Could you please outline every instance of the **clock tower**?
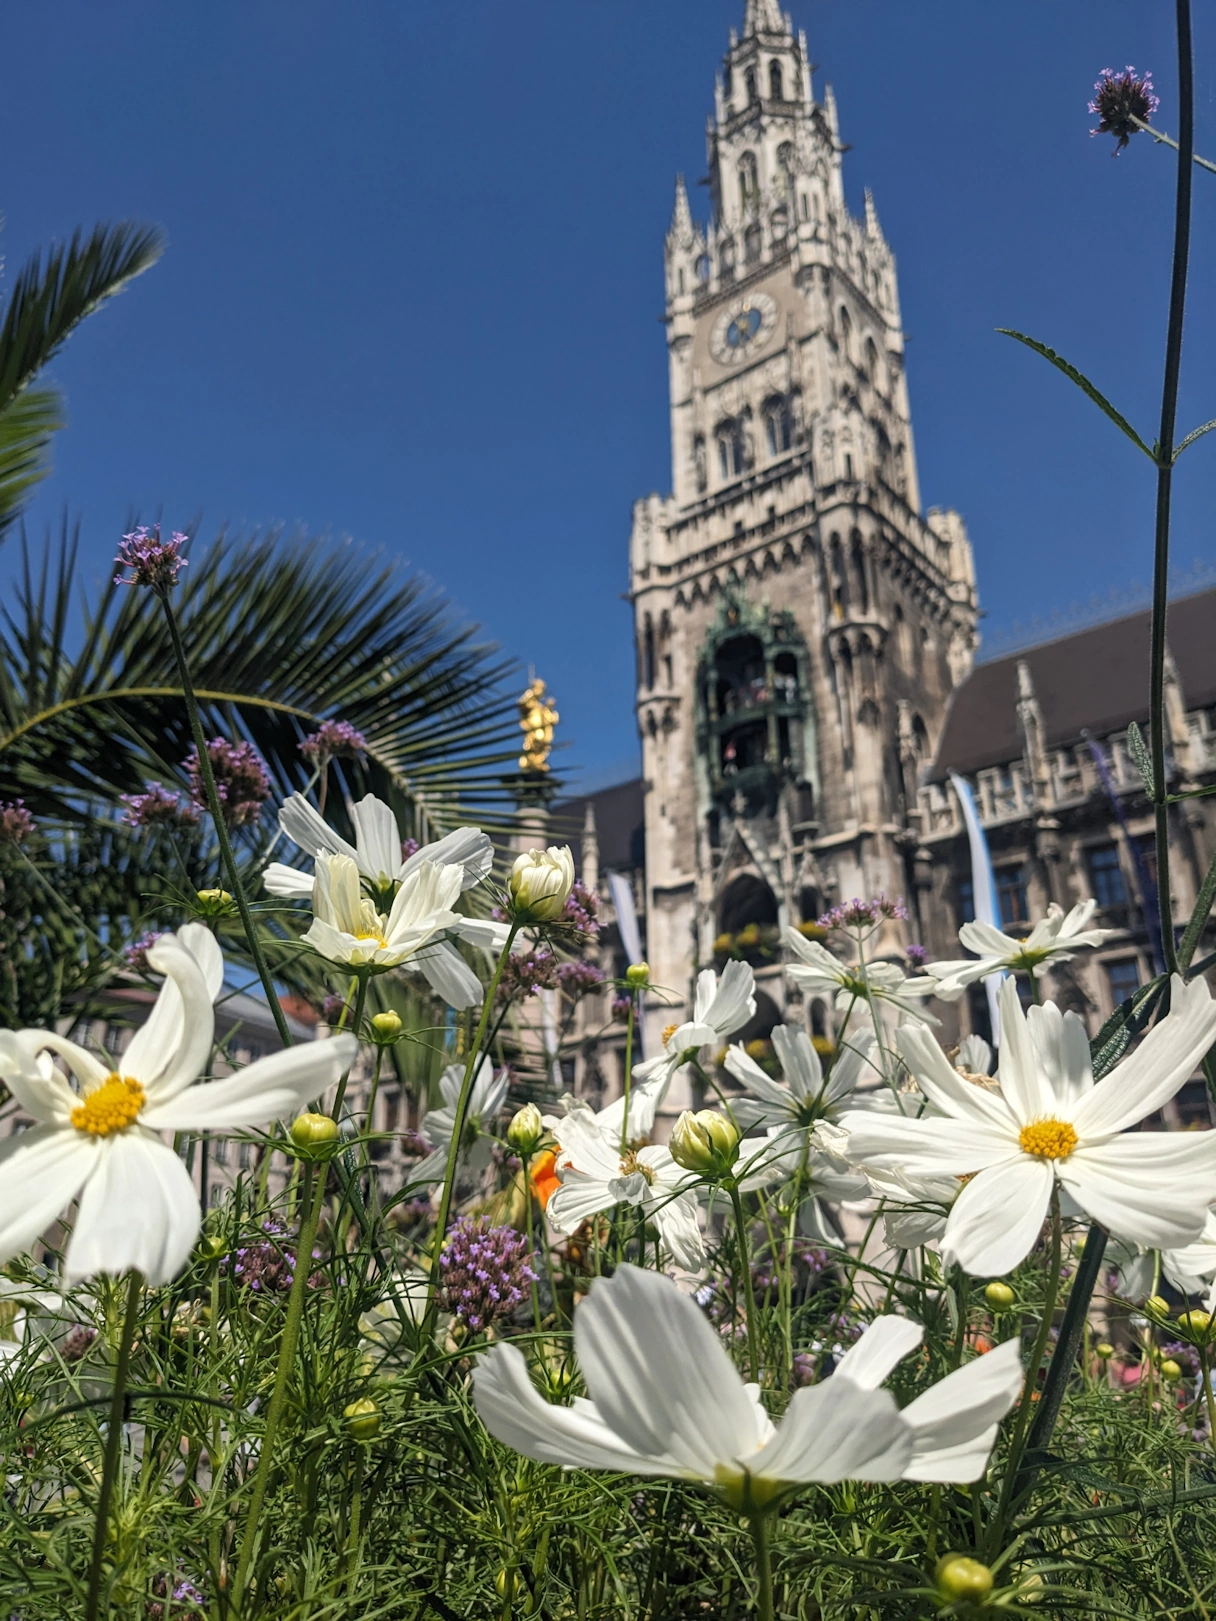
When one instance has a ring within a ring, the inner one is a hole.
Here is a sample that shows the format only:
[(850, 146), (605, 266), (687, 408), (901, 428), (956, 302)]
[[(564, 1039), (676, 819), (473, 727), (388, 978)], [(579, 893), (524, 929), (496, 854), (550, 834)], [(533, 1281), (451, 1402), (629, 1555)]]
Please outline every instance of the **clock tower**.
[[(879, 943), (891, 955), (922, 936), (917, 910), (919, 769), (932, 759), (952, 690), (969, 672), (978, 635), (972, 550), (957, 512), (920, 508), (895, 265), (868, 191), (861, 219), (846, 208), (836, 107), (830, 86), (816, 99), (806, 41), (774, 0), (748, 0), (741, 34), (731, 33), (707, 129), (710, 219), (697, 224), (681, 177), (664, 251), (673, 490), (635, 503), (630, 555), (645, 793), (647, 952), (654, 984), (669, 993), (648, 1010), (649, 1052), (664, 1026), (685, 1015), (695, 971), (742, 955), (757, 968), (758, 1016), (744, 1038), (763, 1039), (778, 1018), (802, 1022), (824, 1042), (832, 1038), (832, 1009), (796, 1004), (782, 970), (779, 928), (809, 922), (837, 900), (883, 893), (906, 896), (912, 918)], [(672, 1093), (667, 1112), (688, 1101)]]

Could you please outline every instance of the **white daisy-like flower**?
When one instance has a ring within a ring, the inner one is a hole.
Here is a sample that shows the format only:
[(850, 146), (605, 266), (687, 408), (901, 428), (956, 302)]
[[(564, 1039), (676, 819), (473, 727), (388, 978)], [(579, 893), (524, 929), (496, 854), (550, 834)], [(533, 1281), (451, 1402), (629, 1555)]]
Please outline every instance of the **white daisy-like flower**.
[[(390, 915), (398, 892), (425, 864), (461, 869), (460, 892), (469, 890), (486, 878), (492, 866), (493, 846), (488, 836), (478, 828), (459, 829), (403, 858), (400, 830), (390, 807), (371, 793), (350, 807), (357, 840), (354, 846), (337, 834), (301, 794), (290, 795), (279, 813), (282, 832), (315, 860), (318, 873), (322, 857), (342, 855), (355, 863), (360, 887), (368, 895), (370, 908), (379, 917), (382, 908)], [(400, 964), (405, 970), (421, 972), (438, 995), (458, 1010), (482, 1001), (482, 985), (452, 942), (455, 938), (497, 954), (506, 942), (509, 926), (489, 919), (471, 918), (454, 913), (443, 938), (433, 938), (424, 951)], [(264, 886), (271, 894), (289, 898), (313, 897), (315, 876), (275, 861), (263, 873)]]
[(705, 969), (697, 976), (692, 1020), (669, 1026), (663, 1033), (663, 1053), (633, 1067), (633, 1080), (639, 1083), (636, 1118), (632, 1100), (630, 1114), (631, 1136), (636, 1119), (639, 1123), (636, 1135), (647, 1135), (653, 1124), (655, 1110), (662, 1101), (675, 1074), (705, 1047), (719, 1045), (724, 1038), (743, 1028), (755, 1014), (755, 987), (752, 967), (734, 959), (725, 966), (720, 982), (713, 969)]
[(1100, 946), (1114, 931), (1088, 927), (1097, 904), (1092, 898), (1073, 907), (1067, 914), (1054, 902), (1049, 905), (1047, 914), (1023, 940), (1006, 934), (993, 925), (973, 920), (959, 930), (960, 943), (978, 958), (928, 963), (922, 973), (931, 993), (948, 1002), (957, 1001), (970, 985), (998, 971), (1024, 971), (1033, 978), (1049, 964), (1069, 961), (1079, 948)]
[(820, 1119), (836, 1121), (850, 1104), (864, 1105), (866, 1094), (857, 1095), (860, 1084), (878, 1084), (883, 1078), (873, 1059), (874, 1037), (868, 1031), (851, 1038), (838, 1054), (826, 1081), (818, 1054), (805, 1030), (794, 1026), (777, 1025), (770, 1037), (787, 1084), (777, 1082), (738, 1044), (729, 1048), (723, 1065), (751, 1096), (745, 1097), (729, 1096), (729, 1108), (737, 1124), (743, 1128), (765, 1121), (811, 1129)]
[(923, 979), (909, 979), (897, 964), (883, 961), (862, 965), (848, 965), (842, 962), (819, 941), (808, 939), (792, 928), (787, 928), (783, 938), (786, 946), (798, 960), (786, 963), (786, 973), (808, 995), (834, 995), (836, 1010), (846, 1013), (858, 1002), (886, 1003), (913, 1020), (935, 1025), (937, 1020), (920, 1005), (918, 999), (932, 993), (933, 984)]
[[(0, 1076), (36, 1126), (0, 1144), (0, 1260), (26, 1250), (75, 1199), (79, 1204), (63, 1267), (67, 1282), (135, 1269), (152, 1285), (166, 1283), (184, 1265), (201, 1229), (201, 1214), (191, 1178), (180, 1158), (159, 1134), (168, 1131), (232, 1131), (282, 1118), (324, 1092), (354, 1060), (358, 1044), (350, 1034), (302, 1044), (259, 1060), (228, 1078), (193, 1086), (211, 1058), (214, 1033), (213, 1001), (222, 983), (224, 962), (213, 936), (202, 925), (188, 924), (175, 935), (163, 935), (147, 952), (149, 966), (167, 977), (149, 1016), (113, 1067), (64, 1037), (44, 1030), (0, 1031)], [(75, 1090), (54, 1059), (60, 1059), (81, 1089)]]
[(422, 957), (459, 917), (451, 908), (460, 891), (462, 873), (459, 866), (424, 863), (399, 884), (387, 917), (363, 893), (355, 862), (343, 855), (324, 855), (318, 858), (313, 886), (313, 921), (303, 938), (328, 960), (357, 968), (380, 970), (402, 966)]
[(744, 1383), (710, 1324), (691, 1298), (662, 1276), (625, 1264), (609, 1279), (596, 1279), (574, 1319), (575, 1350), (589, 1395), (564, 1408), (545, 1401), (529, 1378), (526, 1360), (517, 1347), (501, 1343), (479, 1360), (473, 1375), (476, 1406), (490, 1434), (526, 1456), (558, 1466), (695, 1480), (714, 1486), (735, 1509), (763, 1513), (800, 1485), (847, 1480), (967, 1482), (982, 1478), (1000, 1421), (1013, 1405), (1023, 1381), (1018, 1344), (1014, 1339), (950, 1374), (901, 1410), (880, 1384), (923, 1337), (922, 1327), (894, 1315), (876, 1319), (824, 1382), (796, 1391), (778, 1427), (768, 1418), (757, 1385)]
[(565, 1097), (566, 1116), (554, 1120), (551, 1128), (560, 1148), (555, 1168), (562, 1185), (552, 1193), (545, 1211), (551, 1224), (563, 1234), (572, 1234), (583, 1221), (622, 1202), (638, 1207), (658, 1230), (663, 1244), (677, 1265), (692, 1270), (699, 1266), (705, 1257), (695, 1196), (689, 1190), (697, 1184), (697, 1177), (678, 1166), (665, 1146), (620, 1147), (621, 1114), (605, 1119), (581, 1100)]
[[(477, 1064), (470, 1093), (468, 1110), (458, 1166), (476, 1175), (486, 1170), (491, 1162), (493, 1147), (493, 1126), (506, 1098), (510, 1077), (507, 1068), (496, 1074), (489, 1056), (484, 1054)], [(446, 1067), (439, 1082), (443, 1104), (425, 1115), (420, 1129), (433, 1150), (407, 1176), (411, 1185), (443, 1181), (465, 1069), (463, 1062)]]
[(1172, 1250), (1195, 1242), (1203, 1230), (1216, 1174), (1216, 1133), (1129, 1133), (1178, 1092), (1216, 1038), (1216, 1007), (1202, 979), (1189, 984), (1174, 976), (1170, 1012), (1110, 1074), (1095, 1084), (1085, 1028), (1078, 1017), (1049, 1003), (1023, 1014), (1012, 978), (999, 993), (1002, 1040), (996, 1091), (960, 1077), (929, 1033), (905, 1025), (895, 1040), (912, 1074), (938, 1114), (917, 1119), (854, 1110), (842, 1120), (853, 1162), (914, 1177), (948, 1175), (971, 1178), (951, 1207), (943, 1239), (943, 1256), (974, 1275), (1005, 1274), (1028, 1254), (1039, 1233), (1057, 1182), (1080, 1210), (1138, 1245)]

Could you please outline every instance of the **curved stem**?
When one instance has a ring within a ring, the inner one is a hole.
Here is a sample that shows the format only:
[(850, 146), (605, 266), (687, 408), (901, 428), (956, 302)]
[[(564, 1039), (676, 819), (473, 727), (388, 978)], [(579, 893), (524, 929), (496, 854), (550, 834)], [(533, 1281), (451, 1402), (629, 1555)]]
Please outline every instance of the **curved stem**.
[(759, 1378), (758, 1348), (756, 1341), (757, 1322), (748, 1243), (741, 1195), (736, 1183), (732, 1181), (729, 1188), (735, 1218), (737, 1243), (743, 1274), (749, 1367), (751, 1382), (757, 1382)]
[(159, 594), (179, 671), (183, 695), (193, 737), (206, 799), (215, 827), (225, 874), (240, 915), (253, 960), (284, 1048), (293, 1046), (285, 1014), (280, 1004), (260, 940), (256, 932), (249, 902), (242, 883), (215, 782), (200, 712), (176, 618), (167, 592), (160, 590)]
[[(360, 1033), (367, 996), (369, 976), (365, 971), (358, 974), (358, 985), (355, 1009), (351, 1028), (358, 1041)], [(353, 1065), (344, 1073), (339, 1082), (331, 1115), (335, 1122), (340, 1122), (341, 1110)]]
[(129, 1274), (126, 1301), (109, 1414), (102, 1478), (97, 1506), (85, 1614), (86, 1621), (95, 1621), (99, 1614), (100, 1592), (112, 1496), (121, 1458), (127, 1383), (131, 1351), (138, 1319), (142, 1278), (136, 1270)]
[(749, 1515), (749, 1527), (754, 1547), (757, 1588), (755, 1611), (758, 1621), (773, 1621), (774, 1612), (773, 1584), (770, 1552), (767, 1535), (767, 1518), (764, 1514)]
[(635, 994), (631, 989), (630, 993), (625, 1052), (624, 1093), (624, 1110), (621, 1129), (620, 1152), (623, 1157), (628, 1149), (629, 1130), (628, 1132), (632, 1068), (632, 1051), (634, 1031), (635, 1005)]
[(297, 1347), (321, 1205), (320, 1190), (315, 1187), (315, 1166), (309, 1162), (305, 1168), (302, 1192), (302, 1210), (293, 1281), (289, 1296), (274, 1383), (268, 1409), (251, 1499), (242, 1536), (233, 1593), (239, 1614), (255, 1549), (258, 1523), (266, 1493), (276, 1437), (286, 1397), (287, 1386)]

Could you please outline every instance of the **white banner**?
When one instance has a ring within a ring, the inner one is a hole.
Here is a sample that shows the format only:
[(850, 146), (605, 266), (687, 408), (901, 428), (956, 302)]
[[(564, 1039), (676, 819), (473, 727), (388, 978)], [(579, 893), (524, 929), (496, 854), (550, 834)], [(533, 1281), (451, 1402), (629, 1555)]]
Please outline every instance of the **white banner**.
[[(986, 837), (969, 783), (952, 770), (949, 775), (962, 809), (969, 840), (972, 875), (973, 903), (975, 919), (1000, 929), (1002, 925), (992, 864)], [(998, 989), (1005, 976), (1004, 971), (987, 976), (984, 982), (988, 1003), (994, 1045), (1000, 1045)]]

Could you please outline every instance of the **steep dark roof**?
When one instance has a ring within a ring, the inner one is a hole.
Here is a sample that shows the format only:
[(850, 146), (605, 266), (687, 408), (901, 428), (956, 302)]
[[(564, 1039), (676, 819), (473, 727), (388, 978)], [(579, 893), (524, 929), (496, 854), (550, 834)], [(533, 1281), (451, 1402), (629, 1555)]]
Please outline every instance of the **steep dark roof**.
[[(1048, 747), (1076, 743), (1083, 728), (1100, 736), (1121, 730), (1134, 720), (1144, 722), (1148, 714), (1150, 611), (1145, 610), (978, 666), (952, 697), (934, 768), (934, 778), (944, 777), (950, 768), (964, 775), (1019, 758), (1024, 750), (1017, 715), (1017, 665), (1026, 661), (1044, 720)], [(1171, 603), (1167, 623), (1167, 640), (1179, 674), (1186, 707), (1201, 708), (1216, 702), (1216, 590), (1208, 590)]]
[(639, 778), (582, 796), (555, 803), (551, 812), (551, 829), (554, 837), (570, 844), (578, 872), (582, 870), (582, 836), (588, 800), (594, 804), (599, 848), (600, 870), (630, 871), (644, 866), (644, 780)]

